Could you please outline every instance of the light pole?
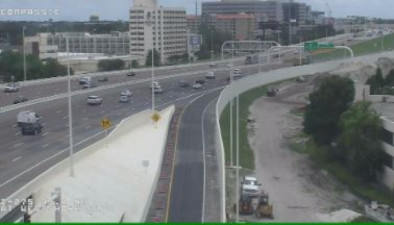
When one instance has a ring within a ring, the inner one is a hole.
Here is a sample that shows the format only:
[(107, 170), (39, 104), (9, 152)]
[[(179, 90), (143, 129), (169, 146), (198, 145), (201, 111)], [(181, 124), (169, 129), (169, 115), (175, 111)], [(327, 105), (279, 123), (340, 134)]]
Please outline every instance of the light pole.
[(211, 32), (211, 61), (213, 61), (213, 30), (211, 30), (210, 34)]
[(67, 64), (68, 80), (68, 104), (69, 124), (69, 142), (70, 148), (69, 146), (70, 162), (70, 176), (73, 177), (74, 177), (74, 162), (73, 157), (74, 153), (73, 142), (73, 133), (72, 114), (72, 106), (71, 101), (72, 103), (71, 88), (71, 80), (70, 63), (69, 44), (69, 40), (68, 36), (66, 36), (66, 40), (67, 56), (68, 60)]
[[(155, 91), (154, 80), (155, 76), (154, 65), (154, 49), (155, 51), (154, 45), (154, 41), (155, 37), (153, 35), (152, 37), (152, 52), (151, 50), (152, 60), (151, 79), (151, 83), (152, 107), (152, 113), (156, 112), (155, 111)], [(153, 30), (153, 25), (155, 21), (153, 21), (152, 16), (152, 14), (148, 13), (147, 15), (147, 19), (145, 22), (146, 25), (152, 27), (152, 32)], [(158, 34), (158, 29), (156, 29), (156, 37)]]
[(26, 83), (27, 79), (26, 63), (26, 56), (25, 41), (25, 31), (26, 27), (24, 25), (22, 31), (23, 35), (23, 60), (24, 76), (24, 80)]

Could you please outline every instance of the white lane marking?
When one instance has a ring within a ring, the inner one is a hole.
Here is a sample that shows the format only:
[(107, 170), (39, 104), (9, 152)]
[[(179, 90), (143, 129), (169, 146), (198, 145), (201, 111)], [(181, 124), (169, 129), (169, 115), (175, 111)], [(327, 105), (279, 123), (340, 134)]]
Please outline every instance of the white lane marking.
[(12, 146), (15, 148), (16, 148), (24, 144), (25, 143), (20, 142), (22, 143), (19, 143)]
[(50, 133), (46, 132), (41, 135), (44, 136), (44, 137), (48, 135)]
[(18, 157), (14, 159), (13, 158), (12, 162), (15, 162), (21, 159), (21, 157)]
[(203, 111), (201, 119), (202, 119), (202, 135), (203, 153), (203, 161), (204, 167), (203, 165), (204, 170), (203, 174), (204, 178), (203, 183), (203, 192), (202, 209), (202, 221), (200, 222), (204, 223), (205, 208), (206, 188), (206, 162), (205, 138), (205, 132), (204, 121), (206, 113), (209, 107), (213, 102), (217, 100), (217, 98), (214, 98), (205, 108)]
[(20, 136), (21, 134), (21, 132), (17, 132), (16, 134), (15, 132), (15, 136)]
[(86, 126), (85, 129), (91, 129), (93, 127), (91, 126)]
[(85, 121), (89, 120), (89, 118), (87, 117), (82, 120)]
[(62, 118), (67, 119), (68, 119), (68, 116), (65, 116)]
[(104, 114), (106, 112), (104, 110), (100, 112), (100, 114)]
[(15, 124), (12, 126), (13, 128), (17, 127), (17, 124)]
[[(1, 188), (17, 179), (23, 175), (29, 172), (45, 163), (50, 160), (64, 153), (70, 149), (68, 148), (65, 149), (53, 155), (38, 163), (26, 170), (11, 178), (0, 185), (0, 189)], [(100, 131), (94, 135), (75, 144), (74, 146), (77, 146), (83, 143), (104, 133), (106, 131)]]
[(44, 148), (47, 148), (49, 145), (50, 144), (46, 144), (40, 147)]

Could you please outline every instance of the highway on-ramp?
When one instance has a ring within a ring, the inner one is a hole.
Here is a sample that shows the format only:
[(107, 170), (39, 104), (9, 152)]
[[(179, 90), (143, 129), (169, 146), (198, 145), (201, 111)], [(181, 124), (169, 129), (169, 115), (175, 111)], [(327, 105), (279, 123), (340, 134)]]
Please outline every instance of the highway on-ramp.
[(178, 137), (176, 145), (174, 167), (170, 197), (170, 205), (168, 217), (168, 222), (178, 223), (185, 222), (203, 222), (204, 186), (205, 179), (204, 174), (205, 167), (203, 134), (202, 130), (204, 112), (207, 106), (219, 96), (221, 89), (200, 97), (190, 104), (184, 111), (180, 120), (180, 124), (178, 132)]

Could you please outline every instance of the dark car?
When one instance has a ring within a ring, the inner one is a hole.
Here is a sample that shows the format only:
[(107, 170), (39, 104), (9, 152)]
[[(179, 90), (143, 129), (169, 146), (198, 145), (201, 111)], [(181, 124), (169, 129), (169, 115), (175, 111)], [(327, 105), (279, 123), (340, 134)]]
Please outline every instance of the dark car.
[(108, 78), (106, 77), (102, 77), (97, 80), (100, 82), (108, 82)]
[(274, 88), (268, 88), (266, 93), (267, 95), (267, 97), (275, 97), (277, 94), (278, 90)]
[(14, 100), (13, 104), (17, 104), (25, 102), (29, 101), (28, 100), (27, 98), (21, 96), (19, 97), (18, 98)]
[(82, 86), (82, 89), (87, 89), (94, 88), (97, 86), (93, 83), (90, 82), (86, 83)]
[(196, 80), (195, 83), (198, 83), (204, 85), (206, 81), (203, 79), (198, 79), (200, 80)]
[(42, 132), (43, 127), (42, 124), (38, 123), (34, 123), (26, 125), (25, 125), (21, 127), (21, 131), (22, 135), (36, 135)]
[(127, 76), (131, 76), (132, 77), (136, 75), (134, 72), (131, 72), (127, 74)]
[(179, 81), (179, 86), (183, 88), (186, 88), (190, 86), (190, 84), (186, 81), (183, 80)]

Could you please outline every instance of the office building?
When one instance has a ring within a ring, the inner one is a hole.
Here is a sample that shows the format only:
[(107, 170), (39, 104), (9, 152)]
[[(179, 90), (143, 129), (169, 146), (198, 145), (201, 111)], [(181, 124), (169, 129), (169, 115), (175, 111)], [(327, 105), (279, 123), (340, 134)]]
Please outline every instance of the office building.
[(68, 37), (69, 43), (69, 52), (74, 53), (99, 53), (107, 55), (129, 55), (129, 38), (128, 33), (114, 32), (110, 34), (92, 34), (81, 32), (71, 32), (69, 33), (57, 33), (53, 34), (49, 33), (40, 33), (35, 36), (25, 38), (26, 48), (26, 52), (37, 56), (41, 59), (50, 58), (57, 58), (58, 52), (67, 52), (67, 47), (66, 42)]
[(130, 10), (130, 53), (145, 59), (149, 53), (153, 48), (160, 53), (162, 63), (166, 62), (168, 57), (176, 55), (181, 55), (187, 52), (187, 31), (186, 10), (183, 8), (166, 8), (159, 6), (157, 0), (133, 0), (133, 6)]
[(202, 14), (237, 14), (241, 13), (252, 14), (256, 17), (257, 21), (262, 22), (272, 21), (281, 22), (283, 21), (283, 12), (282, 3), (279, 1), (273, 1), (245, 0), (223, 0), (219, 2), (202, 2)]
[(212, 14), (203, 18), (204, 23), (209, 25), (213, 27), (217, 30), (226, 33), (228, 33), (232, 36), (228, 39), (241, 41), (242, 40), (251, 40), (255, 38), (256, 34), (256, 19), (254, 15), (250, 14), (241, 13), (239, 14)]

